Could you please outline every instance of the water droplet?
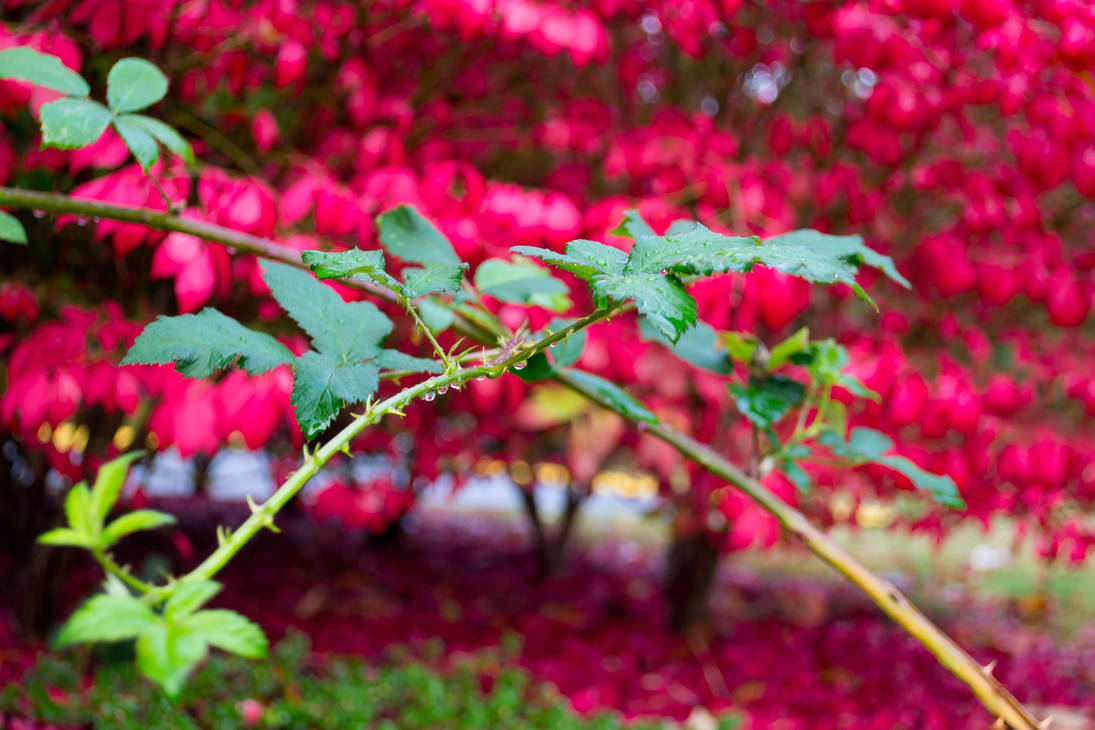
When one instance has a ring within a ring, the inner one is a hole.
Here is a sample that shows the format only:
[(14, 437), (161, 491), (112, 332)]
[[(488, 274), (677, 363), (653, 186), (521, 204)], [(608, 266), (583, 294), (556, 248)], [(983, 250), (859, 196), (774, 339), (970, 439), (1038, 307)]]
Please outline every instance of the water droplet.
[(75, 219), (76, 224), (81, 227), (87, 226), (89, 222), (88, 218), (81, 216), (77, 216)]
[(436, 395), (433, 391), (431, 391), (424, 394), (423, 399), (429, 403), (435, 399)]
[(436, 391), (438, 395), (443, 395), (449, 391), (449, 385), (445, 384), (441, 384)]
[(513, 369), (517, 370), (521, 370), (525, 368), (528, 362), (524, 361), (519, 361), (513, 365)]
[(474, 379), (478, 381), (483, 381), (487, 380), (487, 376), (485, 375), (481, 375), (477, 377)]
[(556, 342), (552, 342), (549, 347), (552, 348), (554, 348), (560, 343)]
[(39, 210), (35, 210), (32, 215), (36, 218), (40, 219), (44, 217), (45, 213), (44, 211)]

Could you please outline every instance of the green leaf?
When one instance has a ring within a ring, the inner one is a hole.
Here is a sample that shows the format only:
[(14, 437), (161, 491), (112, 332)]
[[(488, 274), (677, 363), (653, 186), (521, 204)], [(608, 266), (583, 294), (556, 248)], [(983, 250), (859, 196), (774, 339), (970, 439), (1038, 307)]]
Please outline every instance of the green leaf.
[(753, 377), (746, 386), (731, 384), (729, 388), (739, 412), (757, 428), (766, 429), (779, 422), (792, 408), (801, 403), (805, 393), (805, 386), (797, 381), (778, 374), (759, 380)]
[(934, 474), (923, 469), (906, 457), (894, 455), (878, 458), (876, 462), (899, 472), (911, 481), (917, 489), (926, 490), (936, 501), (945, 506), (956, 509), (964, 509), (966, 504), (958, 491), (956, 484), (951, 477)]
[(823, 415), (824, 423), (828, 425), (830, 429), (843, 438), (848, 429), (847, 409), (842, 402), (835, 400), (830, 400)]
[(95, 545), (94, 541), (88, 536), (71, 528), (56, 528), (40, 535), (37, 539), (37, 543), (58, 546), (68, 546), (86, 548), (90, 548)]
[(732, 360), (746, 364), (750, 364), (760, 342), (752, 333), (731, 331), (722, 333), (722, 338), (728, 354)]
[(591, 292), (598, 307), (605, 308), (633, 298), (637, 310), (646, 317), (651, 325), (667, 339), (674, 343), (678, 341), (682, 333), (696, 322), (697, 310), (695, 301), (676, 277), (653, 273), (627, 273), (627, 274), (596, 275), (591, 281)]
[(849, 461), (855, 464), (862, 464), (875, 461), (882, 455), (894, 448), (894, 442), (890, 437), (876, 430), (863, 427), (857, 427), (852, 430), (847, 442), (843, 437), (832, 431), (825, 431), (817, 438), (818, 442), (828, 447), (836, 457)]
[(172, 515), (153, 510), (144, 509), (131, 512), (121, 516), (111, 522), (103, 531), (100, 543), (101, 547), (108, 547), (124, 537), (135, 532), (154, 529), (175, 523), (176, 519)]
[[(611, 233), (618, 235), (627, 236), (637, 240), (640, 236), (655, 236), (653, 229), (644, 221), (638, 211), (634, 210), (627, 210), (624, 214), (624, 220)], [(675, 221), (674, 225), (685, 223), (684, 221)]]
[(501, 301), (520, 304), (539, 306), (552, 311), (563, 311), (571, 306), (566, 284), (552, 276), (551, 272), (539, 266), (525, 261), (509, 262), (495, 258), (482, 262), (476, 270), (474, 277), (475, 286), (483, 294), (489, 295)]
[(180, 157), (186, 162), (192, 164), (196, 161), (190, 145), (179, 132), (169, 125), (157, 119), (139, 114), (126, 114), (119, 118), (128, 120), (139, 125), (169, 150)]
[(171, 700), (177, 698), (185, 683), (186, 678), (193, 668), (207, 656), (209, 646), (201, 635), (185, 627), (158, 623), (148, 628), (138, 636), (136, 644), (136, 665), (141, 674), (160, 685)]
[(320, 279), (360, 277), (370, 280), (395, 291), (399, 290), (399, 282), (385, 271), (385, 260), (383, 250), (369, 250), (353, 249), (342, 252), (328, 252), (312, 250), (302, 252), (302, 261), (309, 266), (315, 275)]
[(114, 128), (125, 143), (145, 172), (159, 159), (160, 153), (159, 148), (155, 139), (140, 122), (135, 121), (124, 115), (113, 119)]
[(802, 352), (809, 347), (809, 329), (804, 327), (772, 348), (769, 354), (768, 369), (774, 371), (790, 360), (792, 356)]
[(132, 57), (119, 60), (110, 70), (107, 77), (107, 100), (111, 110), (118, 113), (138, 111), (158, 102), (166, 95), (168, 88), (168, 79), (158, 68), (147, 60)]
[(444, 370), (442, 363), (434, 359), (411, 356), (396, 350), (383, 349), (375, 361), (381, 371), (403, 371), (439, 374)]
[(38, 52), (27, 46), (20, 46), (0, 51), (0, 79), (23, 81), (48, 88), (69, 96), (87, 96), (90, 91), (88, 84), (79, 74), (66, 67), (58, 57)]
[(164, 617), (169, 623), (176, 622), (192, 614), (209, 601), (222, 589), (221, 584), (215, 581), (206, 579), (180, 581), (175, 587), (174, 591), (167, 600), (164, 607)]
[(19, 220), (8, 213), (0, 210), (0, 240), (25, 245), (28, 243), (27, 236), (24, 228)]
[(262, 373), (293, 361), (292, 352), (270, 335), (253, 331), (212, 308), (207, 308), (196, 314), (159, 317), (145, 328), (125, 357), (121, 364), (168, 364), (174, 362), (179, 373), (191, 378), (203, 378), (231, 365), (239, 358), (239, 365), (252, 375)]
[(556, 372), (554, 368), (543, 353), (536, 353), (525, 361), (525, 367), (513, 370), (515, 375), (526, 382), (535, 382), (549, 378)]
[(98, 594), (87, 601), (67, 620), (54, 641), (60, 647), (76, 643), (109, 642), (132, 638), (160, 623), (160, 619), (147, 604), (132, 596), (126, 595)]
[(261, 659), (266, 657), (268, 650), (268, 643), (261, 629), (254, 623), (234, 611), (222, 609), (200, 611), (182, 620), (183, 628), (199, 636), (210, 645), (228, 652), (252, 659)]
[(592, 374), (580, 370), (568, 369), (563, 371), (581, 390), (591, 394), (628, 419), (654, 424), (658, 422), (657, 417), (639, 401), (611, 382)]
[(449, 328), (452, 324), (454, 320), (454, 313), (450, 308), (432, 299), (428, 298), (420, 301), (417, 305), (420, 317), (425, 325), (435, 334), (443, 331)]
[(726, 350), (718, 346), (718, 333), (707, 323), (699, 321), (685, 331), (675, 344), (644, 317), (640, 317), (639, 322), (640, 336), (645, 340), (659, 342), (667, 347), (678, 357), (698, 367), (718, 374), (727, 375), (733, 371), (733, 365)]
[[(584, 328), (571, 334), (564, 339), (550, 346), (549, 351), (555, 367), (563, 368), (568, 367), (576, 363), (580, 357), (586, 345), (587, 333)], [(576, 320), (570, 319), (553, 319), (546, 328), (552, 332), (557, 332), (571, 325)], [(540, 336), (545, 336), (549, 333), (545, 331)]]
[(413, 207), (402, 205), (378, 215), (376, 220), (381, 244), (391, 253), (408, 262), (424, 265), (459, 265), (461, 262), (448, 239)]
[(891, 259), (865, 246), (860, 236), (836, 236), (806, 229), (794, 231), (763, 241), (756, 237), (748, 238), (727, 236), (713, 232), (697, 222), (692, 230), (663, 237), (638, 237), (629, 261), (629, 270), (651, 271), (664, 269), (682, 275), (708, 275), (721, 272), (746, 271), (759, 264), (818, 283), (830, 284), (843, 283), (848, 285), (873, 306), (873, 302), (854, 280), (859, 267), (864, 264), (878, 269), (905, 288), (910, 285), (896, 269)]
[(333, 357), (344, 364), (355, 363), (377, 356), (380, 350), (380, 341), (392, 331), (392, 322), (374, 305), (366, 301), (346, 302), (334, 290), (318, 281), (310, 274), (290, 265), (263, 260), (261, 264), (266, 282), (281, 307), (309, 334), (316, 349)]
[(80, 482), (73, 486), (66, 496), (64, 507), (65, 514), (70, 527), (77, 532), (89, 536), (93, 536), (97, 533), (101, 520), (96, 519), (95, 512), (92, 507), (91, 494), (85, 482)]
[(131, 463), (144, 455), (144, 451), (135, 451), (104, 463), (100, 466), (90, 493), (90, 509), (96, 524), (101, 524), (113, 507), (125, 482)]
[(799, 491), (804, 491), (809, 487), (810, 479), (807, 473), (791, 458), (784, 458), (781, 463), (780, 469), (796, 487)]
[(916, 488), (927, 491), (937, 501), (946, 506), (959, 509), (964, 508), (965, 504), (953, 480), (948, 476), (936, 475), (926, 471), (907, 458), (899, 455), (884, 455), (894, 448), (894, 443), (888, 436), (873, 429), (858, 427), (853, 429), (847, 441), (834, 431), (825, 431), (817, 438), (818, 442), (830, 448), (834, 455), (855, 464), (876, 463), (897, 471), (909, 479)]
[(40, 120), (42, 131), (42, 147), (55, 147), (63, 149), (74, 149), (92, 144), (102, 135), (112, 118), (111, 112), (101, 104), (87, 99), (64, 98), (43, 105), (40, 110)]
[(468, 264), (462, 263), (454, 266), (444, 265), (437, 265), (426, 268), (418, 268), (404, 269), (402, 273), (404, 280), (402, 288), (403, 296), (410, 299), (433, 293), (447, 293), (459, 291)]
[(625, 252), (604, 244), (587, 240), (579, 239), (566, 244), (566, 253), (562, 254), (549, 249), (530, 246), (513, 246), (510, 250), (515, 253), (535, 258), (570, 272), (587, 281), (597, 273), (623, 274), (629, 255)]
[(294, 366), (294, 382), (290, 399), (299, 425), (306, 438), (310, 440), (321, 433), (346, 405), (365, 400), (376, 391), (379, 383), (379, 369), (376, 360), (365, 363), (348, 361), (330, 353), (310, 351), (296, 359)]

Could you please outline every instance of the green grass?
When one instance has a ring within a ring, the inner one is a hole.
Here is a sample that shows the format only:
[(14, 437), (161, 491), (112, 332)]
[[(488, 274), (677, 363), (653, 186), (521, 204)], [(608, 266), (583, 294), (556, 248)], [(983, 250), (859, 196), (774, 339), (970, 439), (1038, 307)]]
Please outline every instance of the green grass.
[[(311, 658), (306, 637), (296, 635), (279, 642), (268, 661), (254, 662), (216, 654), (191, 678), (177, 704), (172, 704), (160, 690), (136, 675), (124, 644), (99, 650), (92, 685), (83, 687), (85, 656), (70, 652), (44, 655), (21, 684), (0, 690), (0, 711), (66, 726), (91, 726), (102, 729), (235, 729), (243, 726), (249, 708), (258, 720), (249, 727), (288, 729), (461, 730), (498, 729), (618, 730), (625, 725), (613, 714), (579, 716), (550, 688), (536, 685), (525, 672), (503, 665), (505, 648), (482, 652), (440, 672), (431, 663), (394, 654), (392, 660), (376, 667), (359, 659), (335, 658), (318, 664)], [(726, 715), (719, 721), (718, 730), (731, 730), (740, 724), (737, 715)], [(651, 722), (626, 726), (635, 730), (650, 730), (670, 726)], [(489, 691), (483, 692), (482, 676), (494, 678)], [(441, 655), (436, 645), (432, 654)]]

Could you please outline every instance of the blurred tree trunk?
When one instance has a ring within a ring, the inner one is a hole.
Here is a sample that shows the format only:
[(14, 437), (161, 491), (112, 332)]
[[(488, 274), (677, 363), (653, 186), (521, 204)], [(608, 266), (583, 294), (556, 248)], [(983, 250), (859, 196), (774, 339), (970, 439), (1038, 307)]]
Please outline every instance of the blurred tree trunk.
[(566, 503), (558, 527), (552, 535), (544, 522), (531, 487), (517, 486), (533, 533), (535, 553), (543, 576), (557, 575), (566, 566), (566, 551), (569, 538), (584, 496), (571, 486), (566, 487)]
[(686, 532), (677, 532), (669, 549), (665, 580), (665, 592), (671, 630), (684, 631), (704, 621), (711, 587), (720, 554), (718, 547), (704, 530)]

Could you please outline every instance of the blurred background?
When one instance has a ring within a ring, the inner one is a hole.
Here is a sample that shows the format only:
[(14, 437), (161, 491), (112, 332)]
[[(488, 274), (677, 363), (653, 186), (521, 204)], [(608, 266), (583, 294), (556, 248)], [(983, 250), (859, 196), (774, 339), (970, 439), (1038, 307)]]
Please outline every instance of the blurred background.
[[(21, 83), (0, 80), (0, 183), (165, 210), (306, 249), (377, 248), (375, 214), (405, 202), (433, 221), (473, 267), (522, 243), (557, 249), (578, 237), (629, 249), (632, 240), (612, 232), (633, 207), (660, 233), (683, 217), (725, 233), (772, 235), (802, 227), (863, 236), (914, 284), (909, 291), (866, 271), (859, 280), (880, 305), (878, 314), (842, 286), (821, 288), (763, 267), (692, 284), (701, 320), (716, 331), (747, 331), (772, 346), (804, 326), (847, 347), (850, 372), (880, 395), (876, 403), (837, 389), (852, 425), (880, 429), (917, 465), (953, 479), (967, 507), (940, 507), (895, 471), (804, 463), (810, 486), (799, 490), (776, 471), (764, 483), (908, 593), (1025, 702), (1086, 728), (1095, 702), (1095, 581), (1088, 555), (1095, 536), (1095, 340), (1090, 312), (1095, 286), (1095, 15), (1088, 3), (1065, 0), (880, 0), (869, 2), (406, 0), (349, 3), (300, 0), (3, 0), (0, 49), (29, 44), (83, 73), (101, 98), (107, 69), (121, 56), (149, 58), (172, 79), (155, 114), (184, 132), (199, 161), (163, 160), (146, 176), (111, 130), (86, 150), (40, 149), (37, 110), (57, 94)], [(507, 378), (474, 382), (365, 433), (293, 503), (281, 536), (266, 535), (228, 570), (225, 599), (277, 637), (303, 630), (274, 669), (210, 664), (181, 715), (143, 694), (131, 706), (157, 709), (162, 724), (318, 726), (301, 697), (367, 696), (347, 679), (379, 666), (443, 668), (467, 660), (501, 727), (646, 718), (701, 727), (983, 727), (993, 719), (928, 655), (782, 531), (771, 516), (661, 443), (557, 386)], [(90, 668), (117, 703), (140, 681), (113, 676), (112, 654), (35, 660), (44, 640), (100, 576), (68, 551), (34, 546), (34, 537), (58, 522), (62, 492), (118, 452), (148, 448), (124, 492), (132, 506), (152, 503), (181, 517), (178, 529), (132, 541), (121, 553), (148, 575), (183, 572), (211, 548), (216, 523), (234, 524), (297, 465), (303, 441), (289, 402), (289, 371), (188, 381), (169, 368), (118, 365), (134, 336), (154, 317), (214, 306), (299, 348), (305, 342), (270, 297), (253, 258), (200, 239), (132, 224), (15, 212), (28, 230), (31, 246), (6, 249), (0, 265), (0, 441), (0, 671), (9, 715), (76, 724), (114, 712), (70, 687)], [(578, 366), (622, 385), (666, 421), (742, 464), (751, 458), (750, 430), (725, 386), (743, 373), (718, 347), (698, 366), (624, 316), (591, 328)], [(331, 722), (439, 726), (454, 719), (391, 717), (376, 708), (405, 696), (465, 696), (468, 689), (397, 674), (391, 694), (363, 699), (370, 718)], [(586, 288), (573, 278), (560, 311), (486, 298), (509, 327), (589, 310)], [(498, 700), (493, 678), (516, 666), (525, 679), (499, 685), (522, 702)], [(238, 677), (238, 694), (211, 701), (219, 671)], [(305, 670), (318, 684), (294, 689), (276, 676)], [(327, 653), (366, 656), (369, 666), (324, 664)], [(454, 712), (475, 728), (481, 706), (454, 700)], [(429, 348), (404, 326), (393, 337), (426, 355)], [(544, 717), (512, 714), (544, 702)], [(557, 693), (530, 701), (531, 686)]]

